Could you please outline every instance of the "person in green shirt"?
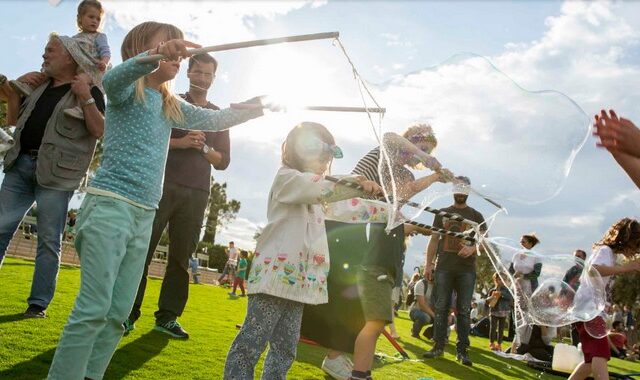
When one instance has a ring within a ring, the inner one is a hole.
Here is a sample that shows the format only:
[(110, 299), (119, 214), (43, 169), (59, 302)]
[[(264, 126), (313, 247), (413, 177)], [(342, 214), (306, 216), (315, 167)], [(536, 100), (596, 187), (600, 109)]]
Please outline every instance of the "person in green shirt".
[(243, 297), (245, 296), (244, 282), (246, 275), (246, 271), (248, 266), (247, 255), (247, 251), (241, 251), (239, 255), (238, 265), (237, 268), (236, 275), (234, 280), (232, 292), (228, 294), (232, 296), (236, 296), (236, 290), (239, 285), (241, 292), (240, 296)]

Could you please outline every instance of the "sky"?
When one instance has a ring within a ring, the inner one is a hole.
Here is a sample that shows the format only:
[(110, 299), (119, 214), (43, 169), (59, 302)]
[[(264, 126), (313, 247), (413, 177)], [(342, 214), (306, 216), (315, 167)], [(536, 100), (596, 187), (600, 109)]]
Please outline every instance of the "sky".
[[(186, 33), (186, 38), (203, 45), (210, 45), (299, 34), (340, 31), (340, 42), (379, 104), (388, 110), (381, 124), (375, 116), (370, 123), (367, 115), (301, 111), (272, 114), (231, 129), (232, 162), (226, 171), (213, 173), (215, 180), (227, 183), (228, 196), (243, 203), (237, 218), (216, 236), (219, 244), (232, 240), (243, 249), (254, 248), (253, 232), (266, 223), (267, 194), (280, 161), (279, 147), (291, 127), (303, 120), (321, 122), (329, 128), (346, 155), (333, 163), (332, 173), (348, 173), (362, 155), (378, 144), (373, 131), (401, 132), (414, 122), (431, 123), (440, 141), (434, 154), (447, 169), (470, 177), (475, 187), (500, 202), (509, 212), (497, 216), (489, 234), (516, 240), (524, 233), (535, 232), (541, 240), (540, 253), (569, 253), (578, 248), (588, 250), (619, 217), (640, 217), (640, 192), (606, 152), (595, 148), (595, 141), (589, 134), (589, 118), (602, 108), (613, 108), (630, 119), (640, 121), (640, 16), (640, 2), (486, 2), (284, 1), (280, 2), (140, 1), (106, 0), (103, 30), (109, 37), (114, 65), (120, 62), (119, 47), (127, 31), (140, 22), (151, 20), (174, 23)], [(336, 42), (321, 41), (253, 48), (216, 53), (220, 66), (208, 99), (221, 107), (267, 93), (292, 105), (363, 106), (350, 64)], [(63, 0), (55, 8), (45, 0), (4, 1), (2, 5), (5, 21), (0, 26), (5, 53), (0, 56), (0, 71), (11, 78), (40, 67), (42, 51), (49, 33), (75, 34), (75, 1)], [(418, 195), (415, 201), (433, 200), (432, 206), (445, 207), (452, 203), (446, 186), (436, 186)], [(405, 272), (420, 264), (428, 238), (413, 238), (408, 249)], [(488, 217), (498, 210), (478, 196), (471, 195), (468, 203)], [(177, 93), (188, 89), (184, 65), (173, 86)], [(418, 220), (431, 224), (431, 215), (419, 215)], [(30, 29), (21, 23), (28, 14)]]

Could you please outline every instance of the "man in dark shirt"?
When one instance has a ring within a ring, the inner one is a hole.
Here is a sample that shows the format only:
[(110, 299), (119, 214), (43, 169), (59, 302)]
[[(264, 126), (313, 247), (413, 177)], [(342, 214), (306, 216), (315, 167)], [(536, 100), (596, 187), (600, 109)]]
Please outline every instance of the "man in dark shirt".
[[(461, 239), (446, 235), (442, 236), (433, 234), (431, 238), (427, 249), (427, 257), (425, 265), (425, 277), (430, 278), (435, 275), (436, 305), (436, 315), (434, 325), (434, 347), (423, 355), (427, 358), (433, 358), (443, 356), (447, 330), (447, 319), (451, 305), (452, 294), (455, 290), (457, 295), (456, 308), (457, 312), (456, 329), (458, 337), (457, 346), (457, 359), (470, 367), (472, 363), (468, 355), (470, 323), (470, 308), (475, 287), (476, 273), (476, 247), (464, 245)], [(454, 187), (454, 204), (442, 211), (457, 214), (466, 219), (481, 224), (485, 222), (482, 214), (467, 205), (469, 180), (465, 177), (457, 177), (457, 180), (465, 182), (466, 186), (459, 184)], [(456, 232), (464, 232), (473, 226), (453, 220), (437, 215), (434, 220), (433, 226)], [(481, 229), (487, 228), (481, 225)], [(435, 273), (432, 273), (435, 265)]]
[[(187, 339), (189, 335), (176, 320), (182, 315), (188, 298), (189, 276), (189, 259), (197, 247), (210, 191), (211, 165), (218, 170), (226, 169), (230, 161), (229, 131), (215, 132), (189, 131), (178, 129), (172, 131), (166, 167), (162, 198), (155, 216), (145, 269), (131, 314), (125, 324), (125, 334), (133, 330), (135, 321), (140, 317), (140, 311), (146, 287), (148, 268), (160, 238), (167, 224), (170, 242), (166, 270), (155, 315), (156, 319), (155, 329), (177, 338)], [(190, 57), (187, 75), (190, 81), (190, 90), (182, 96), (186, 101), (198, 106), (217, 110), (219, 108), (207, 101), (207, 92), (213, 81), (217, 67), (217, 61), (209, 55), (203, 54)]]
[[(5, 156), (5, 174), (0, 191), (0, 265), (10, 241), (25, 213), (36, 203), (38, 207), (37, 229), (38, 241), (33, 281), (25, 317), (44, 318), (46, 309), (53, 298), (59, 266), (61, 239), (65, 225), (69, 200), (85, 175), (95, 148), (96, 139), (102, 135), (104, 127), (104, 100), (101, 91), (75, 74), (92, 61), (79, 48), (78, 42), (71, 37), (51, 35), (43, 56), (43, 73), (29, 73), (18, 79), (37, 89), (24, 100), (14, 93), (9, 94), (9, 105), (15, 109), (17, 104), (22, 103), (14, 137), (16, 144)], [(81, 105), (85, 114), (85, 121), (70, 120), (63, 115), (62, 110), (77, 102)]]

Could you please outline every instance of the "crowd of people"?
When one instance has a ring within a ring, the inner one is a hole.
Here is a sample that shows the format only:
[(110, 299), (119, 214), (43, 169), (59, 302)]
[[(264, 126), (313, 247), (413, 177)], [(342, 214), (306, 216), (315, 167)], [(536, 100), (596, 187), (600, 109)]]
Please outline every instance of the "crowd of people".
[[(98, 0), (82, 0), (78, 6), (77, 25), (80, 32), (72, 37), (52, 33), (45, 47), (41, 72), (30, 72), (12, 81), (0, 76), (0, 97), (7, 102), (7, 122), (15, 127), (14, 144), (4, 158), (5, 175), (0, 192), (0, 259), (24, 215), (36, 202), (38, 237), (35, 270), (25, 317), (44, 318), (55, 292), (63, 233), (74, 236), (81, 267), (81, 285), (56, 350), (48, 379), (102, 379), (121, 337), (132, 331), (141, 315), (149, 264), (163, 231), (168, 228), (170, 242), (166, 269), (155, 314), (155, 329), (180, 339), (190, 337), (178, 321), (188, 300), (190, 260), (196, 249), (210, 189), (211, 167), (223, 171), (230, 164), (229, 128), (261, 116), (264, 108), (279, 109), (259, 97), (248, 100), (243, 107), (221, 110), (206, 99), (219, 64), (210, 54), (190, 55), (187, 49), (200, 46), (183, 39), (183, 31), (170, 24), (143, 22), (128, 32), (121, 46), (122, 63), (112, 67), (108, 37), (99, 31), (104, 10)], [(481, 247), (449, 234), (440, 235), (407, 222), (386, 231), (389, 211), (381, 193), (394, 193), (399, 200), (407, 200), (437, 182), (453, 184), (453, 203), (434, 217), (433, 227), (460, 233), (473, 228), (486, 233), (483, 215), (467, 204), (471, 181), (446, 169), (431, 155), (439, 142), (431, 125), (413, 124), (402, 134), (384, 134), (385, 155), (377, 146), (361, 158), (349, 174), (328, 177), (331, 162), (344, 154), (325, 125), (302, 121), (289, 132), (282, 146), (281, 164), (269, 193), (267, 223), (260, 237), (249, 269), (247, 257), (230, 242), (227, 263), (219, 281), (233, 281), (232, 296), (249, 294), (247, 313), (241, 329), (229, 349), (223, 375), (225, 379), (253, 379), (257, 361), (269, 344), (262, 378), (284, 380), (294, 360), (301, 333), (329, 349), (321, 367), (336, 379), (371, 380), (377, 340), (394, 318), (394, 288), (401, 287), (406, 239), (416, 234), (430, 235), (423, 273), (412, 280), (414, 302), (410, 304), (411, 336), (433, 338), (434, 346), (423, 355), (429, 360), (444, 356), (452, 325), (457, 332), (456, 357), (463, 365), (473, 365), (469, 352), (473, 308), (477, 255), (482, 254)], [(636, 356), (634, 318), (615, 310), (612, 335), (606, 339), (589, 336), (581, 322), (575, 325), (586, 358), (571, 378), (584, 378), (591, 372), (601, 377), (610, 354)], [(608, 285), (615, 274), (640, 270), (638, 261), (616, 264), (616, 253), (632, 258), (640, 249), (640, 224), (626, 217), (614, 225), (595, 246), (590, 261)], [(595, 118), (595, 134), (636, 184), (640, 185), (640, 131), (628, 120), (618, 117), (614, 111), (604, 111)], [(497, 274), (484, 304), (490, 319), (490, 349), (500, 350), (507, 318), (518, 299)], [(515, 257), (511, 271), (521, 294), (531, 295), (542, 267), (524, 254)], [(78, 215), (67, 215), (70, 198), (84, 180), (99, 138), (103, 141), (102, 162), (88, 186)], [(189, 92), (177, 95), (169, 87), (185, 57), (188, 61)], [(517, 345), (525, 345), (537, 329), (522, 325), (516, 332)], [(540, 241), (533, 233), (522, 236), (522, 248), (529, 251)], [(159, 62), (140, 62), (140, 57), (163, 55)]]

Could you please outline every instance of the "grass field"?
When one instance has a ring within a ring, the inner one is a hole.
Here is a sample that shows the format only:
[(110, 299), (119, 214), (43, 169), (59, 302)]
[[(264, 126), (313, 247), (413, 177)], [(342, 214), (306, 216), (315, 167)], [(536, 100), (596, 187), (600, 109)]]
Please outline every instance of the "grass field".
[[(227, 351), (237, 331), (235, 325), (243, 322), (246, 306), (246, 298), (231, 299), (227, 294), (228, 289), (203, 285), (191, 285), (190, 296), (186, 311), (180, 321), (192, 337), (187, 341), (174, 340), (151, 329), (161, 281), (153, 279), (149, 283), (142, 316), (133, 332), (122, 340), (106, 374), (105, 379), (220, 379)], [(28, 296), (34, 263), (29, 261), (7, 258), (0, 272), (0, 379), (45, 379), (61, 331), (72, 305), (79, 283), (79, 268), (65, 266), (61, 268), (56, 295), (48, 311), (48, 318), (43, 320), (21, 318)], [(391, 359), (376, 362), (373, 374), (376, 379), (415, 380), (423, 377), (437, 379), (555, 379), (559, 378), (529, 368), (518, 362), (497, 357), (486, 348), (489, 342), (485, 339), (472, 337), (471, 357), (475, 365), (470, 369), (454, 362), (454, 346), (449, 344), (445, 358), (432, 361), (398, 361)], [(329, 379), (319, 367), (325, 352), (321, 348), (299, 344), (297, 359), (289, 373), (289, 379)], [(410, 322), (406, 313), (401, 312), (396, 325), (403, 338), (399, 342), (414, 360), (431, 347), (431, 343), (409, 337)], [(640, 372), (640, 364), (625, 362), (615, 359), (611, 363), (611, 370), (622, 373)], [(378, 351), (393, 356), (396, 350), (382, 337), (378, 345)], [(256, 373), (261, 371), (261, 362)]]

